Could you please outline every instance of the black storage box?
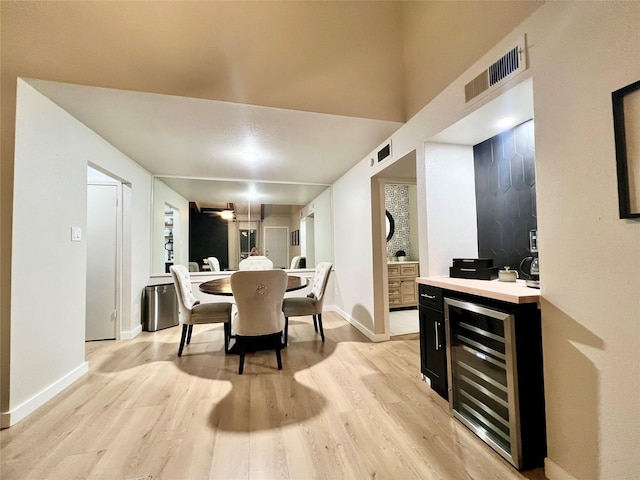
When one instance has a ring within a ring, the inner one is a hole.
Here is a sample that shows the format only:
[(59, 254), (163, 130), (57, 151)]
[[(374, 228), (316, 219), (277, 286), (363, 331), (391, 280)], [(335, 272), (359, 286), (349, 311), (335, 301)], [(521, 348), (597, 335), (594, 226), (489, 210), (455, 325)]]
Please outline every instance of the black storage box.
[(457, 278), (475, 279), (484, 280), (492, 280), (498, 278), (498, 273), (499, 267), (474, 267), (464, 265), (466, 266), (454, 266), (450, 267), (450, 277)]
[(453, 267), (470, 268), (488, 268), (493, 267), (493, 258), (453, 258)]

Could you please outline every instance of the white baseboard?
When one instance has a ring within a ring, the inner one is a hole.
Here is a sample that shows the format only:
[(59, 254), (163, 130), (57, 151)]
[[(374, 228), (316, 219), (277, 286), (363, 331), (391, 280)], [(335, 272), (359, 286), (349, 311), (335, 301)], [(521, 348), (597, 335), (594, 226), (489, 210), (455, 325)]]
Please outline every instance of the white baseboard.
[(324, 307), (325, 310), (334, 311), (338, 314), (362, 333), (373, 342), (378, 342), (385, 341), (389, 340), (389, 336), (382, 334), (376, 334), (345, 312), (335, 305), (332, 305)]
[(141, 325), (137, 325), (135, 329), (128, 331), (121, 331), (120, 335), (120, 339), (123, 340), (132, 339), (134, 338), (142, 332), (142, 325), (140, 324)]
[(84, 362), (73, 370), (58, 380), (14, 409), (8, 412), (2, 412), (0, 415), (0, 428), (7, 428), (14, 425), (53, 398), (88, 372), (89, 366), (88, 362)]
[(544, 462), (545, 476), (550, 480), (576, 480), (578, 479), (567, 472), (561, 467), (547, 457)]

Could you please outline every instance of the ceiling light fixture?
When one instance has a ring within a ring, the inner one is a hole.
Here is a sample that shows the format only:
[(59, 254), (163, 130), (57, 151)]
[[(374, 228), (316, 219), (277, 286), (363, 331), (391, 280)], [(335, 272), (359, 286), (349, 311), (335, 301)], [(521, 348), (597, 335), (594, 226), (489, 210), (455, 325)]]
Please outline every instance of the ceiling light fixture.
[(247, 151), (243, 153), (243, 155), (244, 159), (250, 162), (253, 162), (257, 160), (259, 158), (258, 157), (257, 153), (251, 151)]
[(219, 213), (222, 219), (227, 220), (233, 220), (234, 216), (234, 212), (231, 210), (225, 210)]
[(225, 220), (234, 220), (235, 216), (235, 214), (234, 210), (231, 205), (227, 203), (226, 209), (223, 210), (219, 212), (220, 217)]

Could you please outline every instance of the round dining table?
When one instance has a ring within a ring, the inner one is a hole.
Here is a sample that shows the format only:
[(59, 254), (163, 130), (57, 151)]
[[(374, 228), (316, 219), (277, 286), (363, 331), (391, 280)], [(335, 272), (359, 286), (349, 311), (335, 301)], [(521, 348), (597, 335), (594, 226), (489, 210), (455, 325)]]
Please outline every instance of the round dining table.
[[(233, 295), (230, 283), (230, 276), (207, 281), (199, 285), (199, 289), (204, 293), (215, 295), (231, 296)], [(288, 275), (288, 281), (286, 289), (287, 292), (301, 289), (307, 286), (308, 282), (307, 278), (293, 275)]]

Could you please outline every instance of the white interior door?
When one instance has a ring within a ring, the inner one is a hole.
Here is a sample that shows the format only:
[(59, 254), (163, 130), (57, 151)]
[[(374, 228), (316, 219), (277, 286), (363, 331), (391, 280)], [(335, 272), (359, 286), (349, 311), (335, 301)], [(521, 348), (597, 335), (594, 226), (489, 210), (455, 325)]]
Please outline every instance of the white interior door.
[(97, 185), (89, 184), (87, 198), (87, 271), (86, 300), (86, 341), (116, 338), (117, 288), (117, 204), (118, 185)]
[(264, 227), (265, 239), (264, 243), (265, 247), (265, 254), (273, 263), (275, 268), (288, 268), (288, 243), (289, 231), (288, 227)]

